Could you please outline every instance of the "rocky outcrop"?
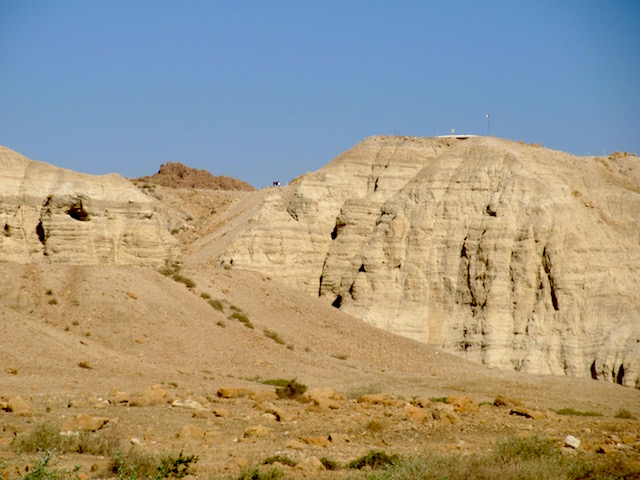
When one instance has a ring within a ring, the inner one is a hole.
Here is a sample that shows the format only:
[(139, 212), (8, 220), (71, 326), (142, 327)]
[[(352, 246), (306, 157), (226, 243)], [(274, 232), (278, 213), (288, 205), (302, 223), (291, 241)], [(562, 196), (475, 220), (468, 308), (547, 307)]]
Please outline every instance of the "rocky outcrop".
[(303, 177), (296, 186), (274, 192), (221, 257), (220, 264), (261, 270), (280, 277), (354, 315), (385, 330), (431, 344), (490, 365), (532, 373), (588, 376), (640, 387), (640, 216), (640, 161), (636, 156), (620, 154), (609, 157), (579, 157), (530, 145), (485, 137), (424, 139), (400, 137), (371, 137), (316, 172)]
[(54, 167), (48, 164), (30, 160), (4, 147), (0, 147), (0, 246), (0, 262), (28, 263), (33, 262), (45, 262), (79, 264), (109, 264), (160, 265), (172, 258), (176, 250), (176, 242), (170, 234), (164, 217), (153, 200), (137, 190), (130, 182), (118, 175), (92, 176)]
[(233, 178), (225, 176), (214, 176), (206, 170), (197, 169), (186, 166), (179, 162), (168, 162), (162, 165), (156, 174), (139, 178), (137, 181), (150, 183), (172, 188), (192, 188), (222, 190), (241, 191), (255, 191), (255, 188), (246, 182)]

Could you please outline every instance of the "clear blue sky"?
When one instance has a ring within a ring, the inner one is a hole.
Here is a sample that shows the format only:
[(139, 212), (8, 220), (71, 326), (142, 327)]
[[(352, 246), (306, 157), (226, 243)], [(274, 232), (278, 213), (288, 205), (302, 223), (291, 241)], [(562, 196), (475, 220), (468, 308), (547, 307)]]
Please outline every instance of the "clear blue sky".
[(0, 143), (31, 158), (95, 175), (114, 171), (130, 178), (155, 173), (163, 162), (172, 161), (243, 179), (258, 187), (315, 170), (366, 137), (376, 134), (431, 136), (450, 132), (487, 134), (486, 113), (490, 114), (492, 135), (535, 143), (577, 154), (600, 154), (617, 150), (640, 153), (640, 1), (591, 0), (515, 1), (276, 1), (152, 1), (0, 0)]

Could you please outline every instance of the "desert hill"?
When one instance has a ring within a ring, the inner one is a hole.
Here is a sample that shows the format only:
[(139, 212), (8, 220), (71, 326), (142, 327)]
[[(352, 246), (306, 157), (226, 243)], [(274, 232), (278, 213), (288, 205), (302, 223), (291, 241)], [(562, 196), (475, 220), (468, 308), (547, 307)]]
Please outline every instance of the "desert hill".
[[(244, 468), (262, 464), (269, 456), (284, 455), (297, 467), (280, 466), (289, 478), (344, 478), (353, 474), (349, 470), (326, 471), (317, 459), (326, 457), (343, 465), (375, 448), (407, 456), (430, 451), (484, 456), (500, 438), (541, 436), (561, 446), (568, 433), (581, 438), (578, 454), (589, 456), (602, 449), (605, 458), (637, 462), (640, 449), (640, 422), (619, 417), (622, 411), (639, 418), (640, 391), (607, 382), (496, 369), (453, 355), (438, 347), (378, 329), (291, 284), (277, 265), (266, 273), (242, 268), (242, 262), (220, 263), (221, 255), (247, 234), (247, 225), (259, 225), (271, 202), (306, 202), (295, 188), (265, 189), (253, 193), (131, 184), (117, 176), (108, 179), (131, 205), (101, 203), (111, 188), (103, 177), (82, 176), (19, 156), (21, 170), (2, 185), (20, 184), (14, 191), (30, 192), (28, 185), (38, 185), (30, 195), (7, 195), (3, 186), (0, 208), (11, 235), (0, 239), (0, 253), (15, 251), (15, 239), (31, 236), (35, 219), (46, 218), (49, 238), (74, 235), (74, 239), (47, 254), (40, 246), (29, 254), (1, 257), (0, 275), (0, 475), (19, 479), (41, 456), (24, 448), (42, 424), (65, 433), (52, 438), (78, 438), (84, 447), (57, 451), (53, 468), (79, 468), (83, 478), (118, 478), (111, 468), (117, 453), (130, 452), (138, 456), (180, 452), (198, 454), (197, 478), (236, 478)], [(114, 251), (121, 251), (131, 238), (137, 238), (140, 219), (156, 221), (155, 240), (170, 249), (158, 256), (143, 255), (146, 245), (153, 253), (156, 243), (137, 241), (141, 253), (125, 257), (80, 255), (74, 244), (96, 246), (107, 237)], [(279, 399), (268, 380), (296, 379), (312, 390), (300, 400)], [(601, 415), (593, 417), (559, 415), (555, 412), (565, 408)], [(41, 212), (49, 197), (59, 200), (46, 216)], [(111, 225), (117, 226), (130, 235), (113, 235)], [(301, 188), (317, 174), (302, 177)], [(16, 152), (4, 151), (4, 157), (18, 158)]]
[(237, 191), (254, 191), (256, 189), (246, 182), (233, 178), (225, 176), (214, 176), (206, 170), (192, 168), (186, 166), (179, 162), (167, 162), (166, 164), (162, 164), (158, 172), (151, 176), (147, 176), (136, 179), (139, 182), (145, 182), (169, 187), (182, 188), (190, 188)]
[(607, 157), (577, 157), (537, 146), (486, 137), (440, 138), (372, 137), (355, 146), (316, 172), (303, 177), (296, 186), (274, 191), (221, 254), (219, 264), (268, 272), (379, 328), (443, 348), (457, 355), (497, 367), (535, 373), (590, 377), (640, 387), (640, 193), (640, 161), (634, 155), (618, 154)]

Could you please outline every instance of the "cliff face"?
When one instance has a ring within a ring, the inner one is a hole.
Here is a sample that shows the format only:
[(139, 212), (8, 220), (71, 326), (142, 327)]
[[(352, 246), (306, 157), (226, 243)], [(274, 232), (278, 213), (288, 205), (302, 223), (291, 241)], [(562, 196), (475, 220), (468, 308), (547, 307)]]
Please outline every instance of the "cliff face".
[(388, 331), (435, 345), (486, 364), (533, 373), (589, 376), (640, 387), (640, 162), (635, 156), (581, 157), (504, 140), (479, 137), (464, 139), (426, 139), (373, 136), (319, 170), (302, 178), (295, 189), (275, 191), (220, 258), (222, 264), (258, 269), (283, 278), (351, 314)]
[(44, 262), (78, 264), (110, 264), (159, 265), (172, 258), (176, 250), (176, 242), (169, 233), (165, 220), (154, 201), (139, 191), (128, 181), (118, 175), (96, 176), (81, 174), (28, 159), (4, 147), (0, 147), (0, 257), (0, 262), (28, 263), (33, 262)]

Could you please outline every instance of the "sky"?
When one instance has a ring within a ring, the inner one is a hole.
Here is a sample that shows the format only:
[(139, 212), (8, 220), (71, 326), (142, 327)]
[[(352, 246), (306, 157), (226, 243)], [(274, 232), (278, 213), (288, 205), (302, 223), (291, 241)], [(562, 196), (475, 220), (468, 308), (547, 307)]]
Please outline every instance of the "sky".
[(370, 135), (436, 136), (456, 132), (521, 140), (580, 155), (626, 151), (640, 154), (640, 4), (637, 0), (375, 1), (348, 0), (290, 1), (0, 0), (0, 143), (32, 159), (91, 174), (119, 173), (129, 178), (152, 174), (168, 160), (244, 180), (259, 188), (316, 170)]

